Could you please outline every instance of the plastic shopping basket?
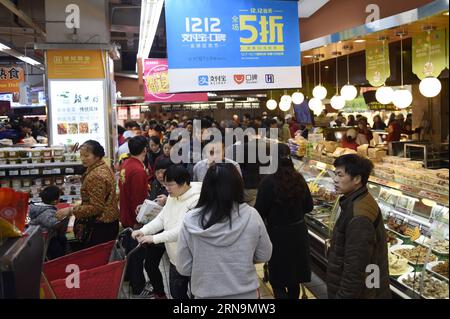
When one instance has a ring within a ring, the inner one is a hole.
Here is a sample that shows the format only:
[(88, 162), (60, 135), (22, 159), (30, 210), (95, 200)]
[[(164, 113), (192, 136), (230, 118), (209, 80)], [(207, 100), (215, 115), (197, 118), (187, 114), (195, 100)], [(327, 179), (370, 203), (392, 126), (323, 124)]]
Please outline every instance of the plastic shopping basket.
[(44, 263), (42, 280), (41, 285), (41, 298), (46, 299), (58, 298), (59, 299), (114, 299), (118, 298), (126, 269), (127, 262), (132, 254), (140, 248), (140, 244), (126, 255), (122, 244), (122, 240), (125, 233), (132, 230), (128, 228), (119, 235), (119, 239), (108, 242), (67, 255)]

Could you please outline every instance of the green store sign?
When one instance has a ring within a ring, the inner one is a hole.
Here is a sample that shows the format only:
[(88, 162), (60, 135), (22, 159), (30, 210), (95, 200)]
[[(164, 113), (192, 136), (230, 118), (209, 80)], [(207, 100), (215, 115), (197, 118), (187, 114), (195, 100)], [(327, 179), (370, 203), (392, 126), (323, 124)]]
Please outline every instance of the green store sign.
[(373, 87), (377, 87), (382, 86), (390, 75), (389, 48), (387, 44), (380, 43), (382, 44), (368, 44), (366, 48), (365, 54), (366, 58), (366, 79)]
[(438, 77), (442, 71), (448, 66), (448, 59), (446, 56), (446, 50), (447, 46), (446, 41), (446, 30), (442, 29), (429, 32), (425, 32), (413, 37), (412, 42), (412, 69), (414, 74), (421, 80), (429, 76)]

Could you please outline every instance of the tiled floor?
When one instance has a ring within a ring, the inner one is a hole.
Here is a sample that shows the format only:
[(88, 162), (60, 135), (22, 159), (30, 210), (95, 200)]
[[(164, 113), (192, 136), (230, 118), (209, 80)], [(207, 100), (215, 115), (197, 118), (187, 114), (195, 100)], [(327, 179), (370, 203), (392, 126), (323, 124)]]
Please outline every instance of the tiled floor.
[[(263, 264), (256, 264), (256, 270), (260, 284), (259, 290), (261, 299), (273, 299), (273, 292), (269, 282), (263, 282), (264, 275)], [(166, 253), (164, 255), (160, 264), (160, 269), (163, 276), (163, 280), (167, 297), (170, 296), (168, 283), (169, 279), (169, 269), (170, 263)], [(317, 281), (318, 277), (313, 274), (312, 281), (310, 284), (305, 285), (305, 288), (307, 299), (316, 299), (315, 295), (307, 288), (313, 287), (311, 289), (318, 290), (315, 288), (320, 287), (321, 283)], [(128, 283), (124, 283), (122, 288), (122, 292), (121, 298), (129, 298), (130, 294), (129, 293)], [(321, 290), (317, 292), (322, 293)], [(146, 278), (148, 279), (145, 273)]]

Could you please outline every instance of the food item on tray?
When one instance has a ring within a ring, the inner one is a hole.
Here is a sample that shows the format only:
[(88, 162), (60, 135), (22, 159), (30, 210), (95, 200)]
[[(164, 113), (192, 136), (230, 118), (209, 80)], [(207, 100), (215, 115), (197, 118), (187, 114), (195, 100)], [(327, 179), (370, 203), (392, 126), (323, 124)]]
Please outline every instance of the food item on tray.
[(386, 239), (387, 243), (391, 245), (392, 246), (397, 244), (398, 242), (398, 240), (396, 236), (392, 232), (386, 231)]
[[(427, 298), (444, 299), (449, 297), (449, 289), (448, 284), (431, 276), (426, 273), (423, 282), (423, 289), (421, 292), (422, 295)], [(404, 275), (407, 277), (403, 279), (402, 283), (408, 286), (415, 291), (418, 292), (420, 288), (422, 275), (421, 273), (411, 273), (413, 274)]]
[(438, 240), (431, 243), (432, 247), (432, 249), (438, 252), (440, 252), (448, 254), (449, 252), (449, 242), (446, 240)]
[(67, 123), (61, 123), (57, 124), (57, 126), (58, 134), (63, 135), (67, 134), (68, 132), (68, 127)]
[[(429, 250), (425, 247), (421, 246), (418, 246), (411, 249), (406, 248), (402, 249), (395, 250), (395, 253), (405, 258), (410, 262), (413, 264), (424, 264), (427, 256), (427, 251)], [(431, 262), (437, 260), (437, 257), (431, 253), (430, 254), (428, 258), (428, 262)]]
[(388, 218), (388, 222), (387, 224), (388, 228), (402, 235), (405, 235), (407, 230), (407, 224), (405, 223), (400, 223), (402, 224), (397, 223), (394, 217), (390, 217)]
[(388, 254), (389, 268), (389, 274), (392, 276), (399, 276), (404, 274), (408, 272), (411, 267), (408, 264), (408, 260), (395, 254), (390, 253)]
[(449, 278), (449, 262), (448, 260), (444, 260), (446, 261), (440, 263), (437, 265), (433, 267), (432, 266), (432, 271), (441, 275), (447, 278)]
[(89, 127), (88, 123), (84, 122), (83, 122), (79, 124), (79, 133), (82, 134), (89, 133)]
[(332, 156), (335, 157), (339, 157), (345, 153), (346, 149), (341, 147), (337, 147), (333, 153)]
[(78, 124), (76, 123), (70, 123), (69, 126), (69, 134), (78, 134)]

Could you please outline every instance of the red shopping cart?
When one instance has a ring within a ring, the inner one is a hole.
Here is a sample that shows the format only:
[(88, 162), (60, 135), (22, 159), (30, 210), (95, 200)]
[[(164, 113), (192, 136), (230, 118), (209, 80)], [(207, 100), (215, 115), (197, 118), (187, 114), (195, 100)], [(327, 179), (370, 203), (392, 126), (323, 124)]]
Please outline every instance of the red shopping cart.
[(127, 228), (119, 235), (118, 239), (73, 253), (44, 263), (41, 285), (41, 299), (115, 299), (119, 297), (120, 292), (126, 269), (127, 262), (132, 254), (140, 248), (140, 244), (126, 254), (122, 244), (123, 239), (126, 233), (133, 230), (131, 228)]

